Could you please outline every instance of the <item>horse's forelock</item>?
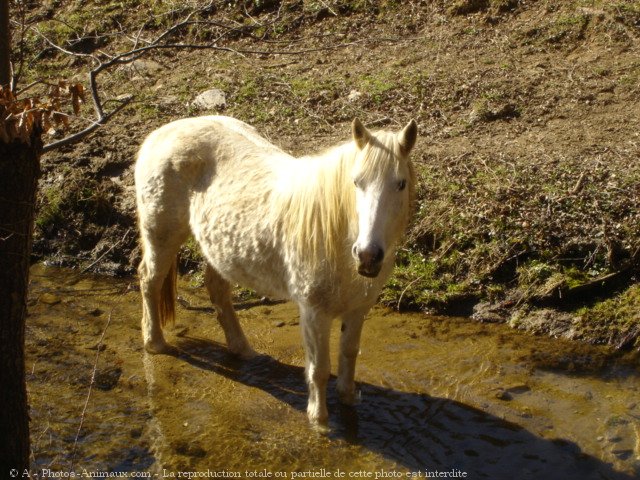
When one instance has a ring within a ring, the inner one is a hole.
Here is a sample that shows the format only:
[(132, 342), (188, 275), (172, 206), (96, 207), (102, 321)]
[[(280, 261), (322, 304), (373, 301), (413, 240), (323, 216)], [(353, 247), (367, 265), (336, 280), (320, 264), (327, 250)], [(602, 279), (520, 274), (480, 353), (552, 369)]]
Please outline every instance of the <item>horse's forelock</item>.
[(398, 175), (403, 161), (405, 161), (402, 154), (401, 146), (395, 134), (383, 131), (373, 134), (369, 142), (358, 154), (355, 167), (357, 170), (356, 175), (370, 180), (374, 180), (384, 175), (392, 174)]

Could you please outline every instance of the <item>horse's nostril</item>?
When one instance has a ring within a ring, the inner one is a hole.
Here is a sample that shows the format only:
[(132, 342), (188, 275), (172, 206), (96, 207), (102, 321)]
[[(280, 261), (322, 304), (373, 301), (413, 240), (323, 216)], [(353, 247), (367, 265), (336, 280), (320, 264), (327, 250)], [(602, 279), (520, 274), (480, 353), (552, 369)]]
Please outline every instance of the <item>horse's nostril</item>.
[(384, 257), (384, 250), (376, 245), (372, 245), (362, 250), (357, 250), (356, 248), (358, 258), (361, 263), (365, 265), (372, 265), (380, 263)]

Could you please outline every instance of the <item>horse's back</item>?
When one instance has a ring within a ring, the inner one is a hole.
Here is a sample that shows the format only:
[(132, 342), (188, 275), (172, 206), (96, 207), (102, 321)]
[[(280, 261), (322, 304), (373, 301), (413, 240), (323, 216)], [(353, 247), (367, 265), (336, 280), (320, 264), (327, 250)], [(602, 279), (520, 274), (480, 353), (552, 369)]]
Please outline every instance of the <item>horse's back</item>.
[(135, 170), (135, 179), (139, 202), (143, 199), (145, 192), (171, 190), (172, 195), (179, 195), (183, 192), (204, 191), (209, 187), (215, 176), (232, 173), (227, 171), (262, 167), (260, 163), (270, 156), (284, 155), (282, 151), (260, 136), (254, 128), (236, 119), (222, 116), (206, 116), (178, 120), (165, 125), (152, 132), (145, 140), (139, 150)]
[(243, 122), (230, 117), (218, 116), (205, 116), (178, 120), (165, 125), (152, 132), (144, 141), (139, 151), (136, 168), (136, 177), (141, 179), (148, 170), (172, 169), (177, 172), (185, 172), (199, 165), (230, 160), (232, 156), (239, 157), (259, 151), (263, 152), (267, 151), (280, 152), (276, 147), (260, 136), (254, 128)]

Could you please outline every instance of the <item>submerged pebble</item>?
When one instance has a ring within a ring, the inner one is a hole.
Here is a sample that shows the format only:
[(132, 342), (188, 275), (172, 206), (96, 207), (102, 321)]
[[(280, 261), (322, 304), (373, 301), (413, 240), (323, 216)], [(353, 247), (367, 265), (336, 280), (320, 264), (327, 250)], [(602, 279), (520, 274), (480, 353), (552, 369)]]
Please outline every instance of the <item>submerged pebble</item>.
[(54, 294), (48, 293), (44, 293), (40, 295), (39, 299), (38, 299), (40, 303), (43, 303), (49, 305), (54, 305), (59, 303), (63, 300), (60, 297)]
[(97, 388), (104, 391), (108, 391), (113, 389), (117, 385), (123, 370), (119, 367), (110, 367), (106, 369), (98, 372), (96, 372), (95, 378), (95, 383)]
[(509, 401), (513, 399), (513, 396), (507, 391), (503, 389), (499, 389), (495, 394), (495, 398), (505, 401)]
[(612, 451), (613, 455), (622, 460), (626, 460), (632, 456), (633, 454), (633, 450), (629, 449), (618, 449)]
[(505, 390), (510, 393), (515, 394), (520, 394), (525, 393), (531, 391), (531, 388), (526, 384), (523, 383), (519, 384), (515, 384), (512, 386), (506, 388)]

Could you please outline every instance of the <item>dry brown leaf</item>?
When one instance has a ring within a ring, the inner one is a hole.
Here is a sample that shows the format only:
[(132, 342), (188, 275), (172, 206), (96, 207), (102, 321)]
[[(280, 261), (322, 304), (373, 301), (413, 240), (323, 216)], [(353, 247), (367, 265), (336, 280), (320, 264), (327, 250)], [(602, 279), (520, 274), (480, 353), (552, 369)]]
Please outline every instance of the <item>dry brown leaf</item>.
[(41, 121), (42, 127), (44, 132), (48, 132), (51, 130), (52, 126), (49, 113), (45, 111), (41, 111)]
[(69, 91), (71, 95), (72, 99), (72, 103), (74, 114), (78, 115), (80, 111), (80, 107), (83, 102), (84, 104), (84, 92), (83, 88), (81, 84), (74, 84), (69, 86)]
[(17, 99), (11, 90), (0, 87), (0, 140), (6, 143), (17, 140), (29, 143), (34, 130), (49, 131), (53, 126), (69, 128), (71, 115), (65, 112), (72, 110), (73, 114), (78, 114), (84, 99), (84, 87), (78, 83), (72, 83), (62, 80), (55, 85), (49, 86), (46, 99), (38, 96)]

